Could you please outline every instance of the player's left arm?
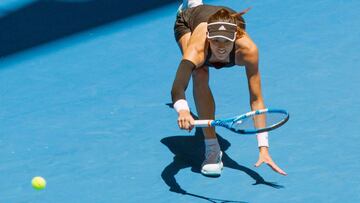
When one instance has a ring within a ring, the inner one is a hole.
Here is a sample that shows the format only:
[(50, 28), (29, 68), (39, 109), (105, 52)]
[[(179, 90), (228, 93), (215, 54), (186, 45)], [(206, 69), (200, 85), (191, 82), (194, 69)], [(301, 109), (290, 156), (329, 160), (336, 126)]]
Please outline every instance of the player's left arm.
[(250, 102), (251, 110), (256, 110), (265, 108), (264, 101), (262, 95), (261, 86), (261, 82), (259, 68), (259, 56), (258, 49), (255, 43), (252, 41), (248, 35), (244, 35), (244, 36), (236, 41), (238, 49), (236, 51), (236, 61), (241, 63), (239, 65), (245, 66), (248, 82), (248, 86), (250, 97)]
[[(259, 68), (259, 52), (256, 44), (252, 41), (248, 35), (244, 35), (244, 36), (236, 41), (236, 47), (239, 47), (236, 51), (236, 60), (237, 64), (245, 66), (248, 81), (248, 85), (250, 97), (250, 101), (251, 109), (254, 110), (261, 109), (265, 108), (264, 101), (262, 95), (261, 86), (261, 82)], [(259, 146), (259, 158), (255, 166), (258, 167), (263, 163), (265, 163), (269, 166), (276, 172), (282, 175), (287, 175), (285, 171), (284, 171), (279, 167), (276, 164), (272, 159), (269, 153), (268, 146)]]

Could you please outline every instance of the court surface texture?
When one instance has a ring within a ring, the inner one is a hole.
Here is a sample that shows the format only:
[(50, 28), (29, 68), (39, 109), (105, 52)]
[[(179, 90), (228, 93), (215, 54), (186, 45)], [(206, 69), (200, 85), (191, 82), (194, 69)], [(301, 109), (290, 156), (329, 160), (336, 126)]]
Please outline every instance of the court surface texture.
[[(206, 1), (209, 4), (228, 6), (238, 11), (253, 7), (244, 17), (247, 23), (247, 31), (259, 48), (263, 96), (267, 107), (288, 109), (290, 116), (288, 123), (270, 133), (270, 153), (275, 162), (289, 174), (285, 177), (275, 173), (265, 164), (259, 168), (253, 167), (259, 157), (255, 136), (241, 136), (217, 127), (218, 138), (223, 152), (224, 169), (219, 179), (202, 176), (199, 170), (203, 157), (203, 134), (199, 129), (188, 132), (177, 129), (177, 113), (171, 107), (170, 90), (181, 56), (173, 35), (173, 26), (178, 3), (171, 1), (144, 9), (135, 9), (143, 4), (132, 5), (129, 11), (123, 3), (123, 12), (130, 11), (124, 15), (119, 15), (118, 2), (113, 6), (97, 1), (14, 1), (0, 3), (0, 151), (0, 202), (8, 203), (107, 202), (202, 202), (301, 203), (360, 202), (360, 129), (360, 90), (360, 42), (360, 1), (350, 0), (283, 1), (227, 0)], [(226, 69), (210, 69), (210, 85), (216, 101), (216, 117), (223, 118), (250, 111), (246, 74), (242, 66)], [(30, 181), (35, 176), (43, 176), (47, 181), (47, 187), (40, 191), (33, 190)], [(196, 115), (191, 82), (186, 93), (191, 108)]]

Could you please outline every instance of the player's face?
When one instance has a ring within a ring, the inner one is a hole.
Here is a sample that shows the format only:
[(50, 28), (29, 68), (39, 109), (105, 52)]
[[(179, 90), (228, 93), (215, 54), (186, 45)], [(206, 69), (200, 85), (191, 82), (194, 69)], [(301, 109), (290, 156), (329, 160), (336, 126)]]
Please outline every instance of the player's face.
[(209, 39), (209, 42), (212, 54), (217, 58), (220, 60), (224, 60), (227, 59), (233, 48), (234, 41), (233, 43), (232, 41), (222, 38), (211, 38), (213, 39)]

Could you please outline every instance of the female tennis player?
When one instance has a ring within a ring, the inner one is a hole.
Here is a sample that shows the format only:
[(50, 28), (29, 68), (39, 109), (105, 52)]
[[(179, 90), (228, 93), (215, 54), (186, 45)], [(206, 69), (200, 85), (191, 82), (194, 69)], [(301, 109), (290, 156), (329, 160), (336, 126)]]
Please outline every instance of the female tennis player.
[[(204, 5), (201, 0), (184, 0), (178, 11), (174, 28), (175, 37), (183, 55), (174, 80), (171, 92), (174, 108), (178, 113), (178, 127), (190, 131), (194, 126), (194, 120), (190, 113), (190, 110), (185, 97), (185, 92), (191, 76), (193, 81), (193, 94), (199, 119), (214, 119), (215, 109), (215, 102), (208, 84), (209, 80), (209, 66), (218, 69), (236, 66), (245, 66), (248, 83), (250, 98), (250, 105), (252, 110), (262, 109), (265, 108), (261, 90), (260, 74), (258, 64), (258, 51), (257, 47), (245, 30), (245, 22), (242, 16), (247, 10), (239, 13), (229, 8), (221, 6)], [(201, 167), (202, 174), (209, 176), (220, 176), (223, 167), (222, 159), (222, 153), (218, 142), (214, 128), (203, 128), (205, 139), (205, 159)], [(255, 165), (257, 168), (263, 163), (268, 164), (273, 170), (283, 175), (287, 175), (281, 168), (277, 166), (270, 156), (268, 148), (268, 135), (266, 132), (257, 134), (258, 145), (259, 149), (259, 158)]]

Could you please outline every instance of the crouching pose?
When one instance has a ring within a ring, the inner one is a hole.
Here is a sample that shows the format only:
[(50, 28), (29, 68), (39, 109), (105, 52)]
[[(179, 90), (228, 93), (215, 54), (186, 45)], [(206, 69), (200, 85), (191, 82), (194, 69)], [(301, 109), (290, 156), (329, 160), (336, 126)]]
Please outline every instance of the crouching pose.
[[(242, 16), (246, 11), (238, 13), (230, 8), (220, 6), (204, 5), (201, 0), (189, 0), (183, 2), (178, 11), (174, 28), (175, 36), (177, 42), (181, 50), (183, 57), (178, 67), (171, 91), (171, 94), (174, 107), (178, 114), (178, 125), (181, 129), (190, 130), (193, 128), (194, 120), (190, 112), (185, 96), (185, 91), (191, 77), (193, 81), (193, 94), (199, 119), (214, 119), (215, 109), (215, 102), (208, 84), (209, 80), (209, 66), (218, 69), (241, 66), (245, 66), (249, 89), (251, 110), (261, 109), (265, 108), (264, 102), (261, 91), (261, 87), (260, 74), (258, 64), (258, 51), (257, 47), (245, 30), (245, 22)], [(210, 176), (219, 176), (223, 167), (222, 159), (222, 152), (219, 145), (214, 128), (203, 128), (203, 132), (205, 137), (205, 158), (201, 170), (202, 174)], [(269, 153), (268, 133), (260, 133), (257, 135), (259, 152), (259, 158), (255, 166), (259, 166), (263, 163), (267, 164), (275, 171), (283, 175), (287, 174), (275, 164)]]

